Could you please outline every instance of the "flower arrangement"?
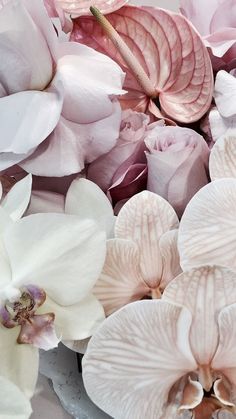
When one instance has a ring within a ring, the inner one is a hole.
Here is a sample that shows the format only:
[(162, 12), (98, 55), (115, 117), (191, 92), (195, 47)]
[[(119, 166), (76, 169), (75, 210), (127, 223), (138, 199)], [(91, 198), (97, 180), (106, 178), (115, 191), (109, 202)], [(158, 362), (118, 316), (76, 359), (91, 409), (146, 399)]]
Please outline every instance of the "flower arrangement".
[(0, 419), (31, 418), (31, 399), (34, 394), (39, 371), (39, 353), (57, 348), (59, 341), (73, 352), (82, 353), (82, 378), (88, 396), (105, 414), (117, 419), (185, 419), (236, 418), (236, 60), (236, 0), (213, 0), (206, 4), (202, 1), (181, 0), (178, 14), (159, 7), (130, 4), (125, 0), (0, 0), (0, 262)]

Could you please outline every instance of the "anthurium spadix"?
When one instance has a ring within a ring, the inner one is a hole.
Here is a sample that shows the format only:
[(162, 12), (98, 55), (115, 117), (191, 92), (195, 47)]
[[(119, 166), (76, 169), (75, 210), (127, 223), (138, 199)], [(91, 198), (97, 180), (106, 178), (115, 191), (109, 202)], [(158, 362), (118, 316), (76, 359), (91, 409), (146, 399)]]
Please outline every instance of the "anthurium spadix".
[(180, 273), (179, 257), (177, 249), (177, 230), (179, 223), (177, 216), (175, 212), (168, 202), (156, 194), (147, 191), (143, 191), (130, 199), (121, 209), (116, 219), (114, 233), (115, 238), (107, 241), (107, 254), (105, 263), (101, 274), (94, 288), (94, 292), (103, 305), (106, 315), (110, 315), (113, 312), (126, 304), (150, 295), (154, 298), (159, 298), (163, 290), (169, 281)]
[(200, 36), (189, 21), (182, 16), (163, 9), (148, 7), (139, 7), (125, 6), (117, 11), (108, 15), (107, 19), (95, 8), (90, 8), (98, 21), (88, 17), (75, 18), (71, 39), (90, 46), (112, 57), (123, 69), (127, 73), (124, 87), (129, 93), (122, 98), (123, 107), (144, 112), (148, 110), (160, 118), (160, 111), (156, 105), (160, 103), (162, 112), (177, 121), (187, 123), (199, 120), (206, 112), (211, 104), (213, 89), (213, 79), (211, 62), (206, 48)]
[(58, 339), (78, 340), (88, 338), (103, 319), (104, 314), (102, 306), (92, 294), (92, 289), (100, 273), (105, 259), (106, 247), (105, 233), (99, 230), (94, 222), (87, 220), (80, 220), (78, 216), (59, 214), (35, 214), (23, 218), (11, 224), (0, 236), (0, 369), (1, 373), (15, 383), (26, 393), (31, 395), (36, 381), (38, 369), (38, 350), (34, 346), (47, 349), (57, 346)]
[[(180, 418), (211, 419), (214, 412), (236, 412), (235, 400), (236, 368), (235, 346), (236, 342), (236, 273), (223, 267), (207, 266), (182, 273), (168, 285), (161, 300), (134, 302), (124, 307), (106, 319), (92, 337), (83, 360), (83, 377), (86, 389), (92, 400), (107, 413), (116, 419), (165, 419)], [(231, 418), (230, 414), (222, 417)]]
[(178, 238), (178, 248), (180, 256), (180, 263), (183, 270), (209, 263), (214, 264), (216, 263), (236, 270), (236, 179), (232, 178), (224, 178), (213, 181), (200, 190), (192, 199), (187, 206), (180, 223)]

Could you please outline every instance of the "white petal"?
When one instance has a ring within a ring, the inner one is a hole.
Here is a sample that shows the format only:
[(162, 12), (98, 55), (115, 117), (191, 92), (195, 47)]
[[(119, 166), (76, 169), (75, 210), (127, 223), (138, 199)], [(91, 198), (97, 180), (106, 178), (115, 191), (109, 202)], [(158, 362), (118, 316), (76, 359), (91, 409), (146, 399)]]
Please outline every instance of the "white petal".
[(229, 177), (236, 178), (236, 137), (231, 136), (227, 136), (221, 138), (216, 142), (211, 151), (209, 163), (210, 175), (212, 180), (223, 178), (227, 178)]
[(11, 381), (20, 388), (21, 391), (29, 398), (33, 396), (38, 374), (38, 349), (37, 349), (30, 345), (18, 344), (17, 340), (20, 330), (19, 326), (12, 329), (8, 329), (0, 325), (0, 366), (1, 376), (5, 377)]
[(4, 232), (4, 245), (8, 254), (12, 271), (12, 278), (14, 285), (18, 286), (30, 284), (38, 286), (44, 289), (49, 296), (56, 302), (63, 305), (71, 305), (76, 303), (85, 298), (99, 276), (105, 259), (106, 248), (105, 238), (105, 234), (97, 229), (96, 225), (91, 221), (88, 220), (80, 221), (79, 217), (61, 214), (49, 214), (36, 214), (28, 216), (16, 222)]
[(215, 90), (214, 95), (216, 104), (219, 111), (222, 116), (227, 118), (232, 116), (236, 114), (236, 78), (230, 74), (222, 70), (217, 73), (215, 84)]
[(32, 413), (32, 409), (29, 401), (19, 389), (17, 386), (4, 377), (0, 376), (0, 392), (1, 396), (0, 401), (0, 419), (28, 419)]
[(137, 244), (140, 250), (140, 264), (143, 278), (150, 287), (158, 287), (161, 279), (162, 271), (162, 258), (160, 253), (159, 244), (160, 237), (167, 231), (178, 227), (178, 219), (175, 212), (168, 202), (158, 195), (148, 191), (144, 191), (134, 196), (123, 206), (118, 215), (115, 227), (115, 237), (132, 240)]
[(208, 266), (191, 270), (181, 274), (168, 285), (163, 294), (163, 299), (167, 301), (185, 306), (192, 314), (193, 319), (190, 332), (190, 343), (192, 351), (199, 365), (209, 365), (214, 355), (217, 348), (219, 336), (217, 320), (218, 313), (226, 306), (236, 302), (236, 273), (225, 268), (221, 267), (211, 267)]
[(221, 116), (217, 109), (213, 109), (210, 113), (209, 116), (210, 128), (213, 140), (217, 142), (219, 138), (223, 136), (234, 136), (235, 134), (236, 122), (236, 115), (229, 118), (225, 118)]
[(86, 353), (83, 360), (83, 379), (88, 394), (95, 403), (107, 413), (118, 419), (124, 418), (147, 419), (162, 419), (163, 408), (171, 388), (175, 382), (189, 371), (195, 370), (196, 364), (192, 356), (188, 342), (189, 329), (191, 322), (190, 313), (185, 309), (160, 301), (142, 301), (129, 304), (106, 319), (91, 339)]
[(94, 292), (103, 305), (107, 316), (127, 304), (140, 299), (149, 293), (149, 288), (142, 279), (140, 268), (140, 256), (138, 246), (132, 241), (121, 239), (113, 239), (107, 241), (107, 254), (105, 263), (101, 274), (94, 288)]
[(212, 182), (200, 190), (193, 198), (188, 205), (183, 216), (180, 224), (178, 240), (178, 245), (180, 256), (180, 263), (183, 270), (206, 264), (218, 264), (233, 268), (236, 268), (236, 248), (235, 244), (236, 228), (236, 179), (220, 179)]
[(37, 190), (32, 192), (29, 206), (26, 212), (26, 216), (27, 215), (38, 213), (46, 213), (48, 212), (63, 213), (65, 212), (64, 207), (65, 209), (65, 199), (64, 195), (57, 193), (46, 191)]
[(1, 204), (5, 209), (12, 219), (15, 221), (21, 218), (25, 211), (29, 203), (31, 193), (32, 181), (32, 175), (30, 174), (19, 181), (13, 186), (4, 199)]
[(113, 227), (115, 218), (114, 219), (113, 210), (110, 202), (102, 190), (94, 183), (88, 180), (80, 178), (73, 181), (68, 191), (66, 196), (65, 207), (65, 212), (69, 214), (73, 214), (77, 215), (82, 219), (88, 218), (92, 220), (97, 223), (102, 230), (106, 230), (108, 236), (109, 236)]
[(163, 290), (167, 285), (170, 281), (182, 272), (180, 265), (179, 254), (177, 246), (178, 232), (177, 228), (176, 230), (171, 230), (167, 232), (162, 235), (159, 242), (162, 259), (163, 270), (162, 275), (162, 279), (159, 287)]
[(64, 340), (75, 340), (86, 339), (92, 335), (105, 318), (104, 311), (101, 304), (94, 295), (90, 294), (78, 303), (70, 306), (63, 306), (56, 303), (48, 297), (45, 303), (40, 308), (36, 313), (47, 313), (51, 312), (55, 314), (55, 325), (57, 336)]

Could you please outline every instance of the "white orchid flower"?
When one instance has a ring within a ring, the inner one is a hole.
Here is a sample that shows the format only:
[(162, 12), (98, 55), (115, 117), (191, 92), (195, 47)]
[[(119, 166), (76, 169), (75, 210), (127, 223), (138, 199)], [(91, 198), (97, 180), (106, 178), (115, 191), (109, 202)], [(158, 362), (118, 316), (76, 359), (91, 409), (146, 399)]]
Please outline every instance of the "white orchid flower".
[(106, 315), (110, 314), (124, 305), (150, 295), (154, 298), (159, 298), (161, 294), (168, 282), (180, 273), (179, 257), (177, 249), (177, 230), (179, 223), (178, 218), (174, 210), (166, 200), (154, 193), (148, 191), (144, 191), (130, 198), (124, 205), (117, 216), (114, 232), (116, 238), (108, 240), (107, 245), (107, 255), (103, 270), (94, 288), (94, 292), (103, 305)]
[(221, 138), (216, 142), (211, 151), (209, 163), (209, 167), (211, 179), (214, 180), (222, 178), (236, 178), (236, 129), (234, 136), (225, 136)]
[(89, 337), (104, 318), (104, 312), (102, 306), (92, 294), (92, 289), (101, 271), (104, 262), (106, 251), (106, 240), (105, 233), (99, 230), (94, 222), (90, 220), (81, 220), (77, 216), (61, 214), (35, 214), (21, 219), (13, 223), (4, 230), (0, 237), (0, 350), (1, 355), (0, 364), (1, 375), (8, 378), (24, 392), (28, 397), (32, 396), (38, 372), (38, 347), (46, 350), (56, 346), (59, 339), (77, 340)]
[(0, 419), (28, 419), (31, 415), (32, 411), (31, 406), (29, 401), (24, 394), (20, 391), (18, 387), (5, 378), (0, 375), (0, 391), (1, 395), (0, 400)]
[(236, 358), (235, 354), (236, 338), (236, 273), (226, 268), (214, 266), (205, 266), (181, 274), (168, 285), (161, 300), (135, 302), (124, 307), (105, 320), (89, 342), (87, 351), (83, 360), (83, 377), (87, 393), (96, 404), (115, 419), (163, 419), (182, 418), (211, 419), (213, 414), (226, 413), (222, 418), (232, 418), (231, 413), (236, 414)]

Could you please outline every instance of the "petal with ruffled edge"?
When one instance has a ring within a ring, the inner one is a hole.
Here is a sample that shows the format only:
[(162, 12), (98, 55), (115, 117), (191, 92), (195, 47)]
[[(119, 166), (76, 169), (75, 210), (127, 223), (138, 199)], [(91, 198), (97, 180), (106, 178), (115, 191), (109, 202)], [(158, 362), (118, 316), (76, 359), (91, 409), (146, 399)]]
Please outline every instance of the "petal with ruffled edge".
[(32, 175), (30, 174), (15, 184), (10, 190), (6, 196), (1, 203), (2, 206), (13, 220), (15, 221), (21, 218), (24, 213), (25, 212), (30, 200), (32, 183)]
[(7, 329), (0, 325), (0, 351), (1, 355), (0, 360), (0, 366), (1, 376), (5, 377), (11, 381), (20, 388), (20, 390), (29, 398), (33, 396), (38, 374), (38, 349), (30, 345), (18, 344), (17, 339), (20, 330), (19, 326), (12, 329)]
[(223, 137), (218, 140), (213, 147), (211, 151), (209, 163), (210, 175), (212, 180), (220, 178), (236, 178), (236, 137), (230, 136), (226, 136), (228, 137)]
[(189, 310), (161, 301), (142, 301), (129, 304), (105, 320), (88, 344), (88, 348), (83, 360), (83, 376), (85, 387), (91, 399), (107, 413), (117, 418), (154, 419), (161, 419), (170, 389), (174, 383), (189, 371), (193, 371), (197, 367), (189, 347), (188, 339), (191, 317)]
[(65, 213), (77, 215), (82, 219), (88, 218), (92, 220), (97, 223), (102, 230), (106, 230), (108, 236), (110, 236), (114, 225), (115, 218), (113, 214), (113, 210), (110, 202), (106, 196), (100, 188), (94, 183), (86, 179), (77, 179), (72, 182), (66, 196), (65, 207)]
[(142, 279), (141, 271), (139, 266), (140, 262), (140, 256), (138, 246), (133, 242), (129, 240), (119, 239), (113, 239), (107, 241), (107, 254), (105, 263), (101, 274), (94, 288), (94, 293), (101, 302), (107, 316), (127, 304), (140, 299), (149, 293), (150, 289), (149, 288)]
[(234, 116), (236, 113), (236, 78), (230, 74), (222, 70), (217, 73), (215, 84), (215, 89), (214, 96), (217, 107), (221, 115), (226, 118)]
[(186, 307), (192, 314), (193, 319), (190, 332), (190, 345), (195, 358), (199, 365), (210, 365), (218, 345), (219, 336), (217, 320), (218, 313), (226, 306), (236, 302), (236, 273), (223, 267), (213, 267), (207, 266), (200, 268), (191, 270), (181, 274), (168, 285), (163, 294), (163, 299), (169, 302), (179, 304)]
[(180, 265), (179, 254), (177, 246), (178, 233), (177, 229), (166, 232), (162, 235), (159, 242), (161, 257), (162, 255), (162, 264), (163, 268), (162, 275), (162, 279), (160, 285), (160, 289), (163, 291), (170, 281), (182, 272)]
[(81, 221), (77, 216), (60, 214), (36, 214), (28, 216), (16, 222), (4, 232), (3, 243), (9, 258), (12, 274), (13, 285), (19, 287), (23, 285), (33, 285), (42, 288), (56, 303), (64, 305), (71, 305), (76, 303), (85, 298), (94, 285), (102, 269), (104, 263), (106, 250), (105, 234), (98, 229), (95, 223), (89, 220)]
[(46, 301), (37, 311), (37, 313), (44, 313), (51, 312), (55, 313), (55, 329), (58, 337), (61, 337), (62, 340), (81, 340), (90, 337), (95, 331), (105, 318), (104, 311), (102, 306), (94, 295), (90, 294), (78, 303), (70, 306), (64, 306), (56, 303), (48, 296)]
[(178, 219), (175, 212), (168, 202), (161, 197), (153, 193), (147, 191), (143, 191), (130, 199), (121, 209), (117, 218), (115, 228), (115, 237), (134, 241), (138, 245), (140, 252), (140, 264), (143, 278), (147, 285), (154, 288), (158, 287), (162, 276), (162, 258), (160, 253), (159, 244), (160, 237), (167, 231), (178, 227)]
[(192, 199), (186, 208), (185, 212), (180, 223), (178, 239), (178, 247), (180, 255), (180, 263), (183, 270), (206, 264), (218, 264), (232, 268), (236, 267), (236, 249), (235, 245), (236, 225), (236, 179), (219, 179), (212, 182), (200, 190)]
[(12, 418), (19, 419), (28, 419), (32, 413), (32, 409), (29, 401), (16, 385), (14, 384), (6, 378), (0, 376), (0, 391), (1, 395), (0, 404), (0, 415), (1, 419), (8, 419)]

